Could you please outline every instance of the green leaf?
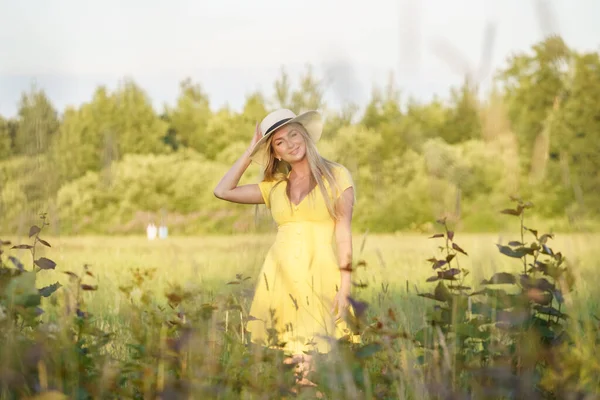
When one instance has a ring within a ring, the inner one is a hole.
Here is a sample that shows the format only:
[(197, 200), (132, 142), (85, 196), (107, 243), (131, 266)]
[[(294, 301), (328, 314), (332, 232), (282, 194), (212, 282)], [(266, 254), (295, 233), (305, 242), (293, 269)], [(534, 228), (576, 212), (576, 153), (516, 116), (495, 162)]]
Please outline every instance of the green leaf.
[(381, 351), (382, 347), (381, 344), (377, 343), (370, 343), (363, 346), (357, 350), (355, 352), (355, 356), (359, 359), (364, 359), (370, 357), (380, 351)]
[(480, 329), (481, 321), (474, 319), (470, 321), (465, 323), (457, 323), (455, 326), (455, 331), (456, 335), (463, 338), (475, 338), (484, 339), (490, 336), (490, 332)]
[(427, 298), (432, 300), (441, 301), (439, 302), (444, 302), (445, 300), (440, 299), (435, 296), (434, 294), (430, 293), (418, 293), (417, 295), (421, 297)]
[(543, 245), (543, 244), (547, 243), (548, 239), (550, 238), (554, 238), (554, 235), (552, 234), (544, 234), (538, 239), (539, 243)]
[(520, 247), (516, 249), (513, 250), (513, 249), (507, 246), (496, 244), (500, 252), (501, 253), (509, 257), (516, 258), (521, 258), (527, 255), (532, 255), (533, 253), (533, 249), (528, 248), (524, 247)]
[(460, 246), (455, 243), (452, 243), (452, 248), (457, 251), (465, 255), (468, 255)]
[(431, 238), (441, 238), (445, 236), (443, 233), (440, 233), (436, 234), (432, 235), (434, 236), (428, 237)]
[(460, 270), (456, 268), (451, 268), (451, 269), (440, 271), (438, 271), (438, 276), (440, 279), (451, 280), (456, 280), (456, 275), (460, 274)]
[(520, 216), (522, 212), (522, 207), (518, 206), (517, 209), (505, 209), (499, 212), (502, 214), (504, 214), (516, 216)]
[(16, 245), (11, 247), (11, 249), (32, 249), (33, 247), (33, 246), (26, 244), (22, 244), (20, 245)]
[(35, 235), (41, 232), (41, 228), (35, 225), (33, 225), (32, 227), (31, 225), (29, 232), (29, 236), (30, 238)]
[(51, 247), (51, 245), (46, 241), (40, 238), (38, 238), (38, 241), (44, 245), (48, 247)]
[(444, 282), (440, 281), (434, 290), (434, 294), (436, 298), (436, 299), (440, 299), (440, 301), (442, 301), (446, 302), (451, 301), (452, 297), (452, 296), (450, 292), (444, 283)]
[(62, 286), (59, 282), (57, 282), (53, 284), (39, 289), (39, 294), (44, 297), (48, 297)]
[(537, 240), (538, 236), (538, 231), (534, 229), (530, 229), (526, 227), (522, 227), (526, 230), (532, 233), (536, 238)]
[(34, 262), (37, 266), (44, 270), (53, 269), (55, 269), (56, 265), (56, 263), (48, 258), (42, 257), (40, 258)]

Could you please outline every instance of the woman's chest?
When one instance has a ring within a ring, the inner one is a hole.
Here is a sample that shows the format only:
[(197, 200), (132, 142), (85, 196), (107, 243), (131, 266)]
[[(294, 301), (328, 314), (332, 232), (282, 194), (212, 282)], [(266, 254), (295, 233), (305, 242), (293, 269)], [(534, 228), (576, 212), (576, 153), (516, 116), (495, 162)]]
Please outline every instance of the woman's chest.
[(301, 186), (295, 189), (290, 185), (290, 198), (288, 195), (286, 182), (275, 189), (271, 196), (271, 212), (274, 219), (278, 224), (288, 222), (304, 220), (309, 221), (320, 221), (331, 220), (322, 192), (318, 186), (311, 187)]

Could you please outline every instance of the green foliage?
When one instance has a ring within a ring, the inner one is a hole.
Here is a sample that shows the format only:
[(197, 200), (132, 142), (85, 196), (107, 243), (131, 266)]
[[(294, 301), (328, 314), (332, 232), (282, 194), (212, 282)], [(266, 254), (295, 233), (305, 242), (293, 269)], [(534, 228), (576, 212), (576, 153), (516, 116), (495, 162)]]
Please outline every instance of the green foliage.
[[(172, 283), (170, 279), (157, 285), (163, 273), (156, 268), (132, 265), (118, 280), (86, 264), (78, 270), (66, 270), (64, 256), (59, 264), (41, 254), (40, 246), (49, 252), (60, 251), (44, 239), (48, 225), (46, 217), (28, 230), (29, 244), (14, 245), (0, 240), (0, 341), (0, 379), (4, 398), (226, 398), (305, 397), (369, 399), (376, 398), (524, 398), (563, 398), (593, 396), (600, 393), (595, 349), (600, 342), (597, 320), (579, 321), (566, 308), (573, 309), (574, 278), (565, 256), (550, 247), (553, 236), (525, 226), (524, 213), (532, 210), (532, 204), (515, 199), (515, 207), (500, 212), (520, 225), (519, 238), (497, 246), (499, 252), (516, 263), (516, 271), (498, 271), (482, 280), (479, 288), (471, 289), (468, 279), (473, 275), (461, 265), (463, 257), (469, 256), (445, 218), (439, 221), (445, 229), (431, 238), (440, 239), (440, 254), (427, 260), (434, 274), (427, 280), (435, 286), (432, 292), (403, 297), (394, 296), (389, 282), (381, 284), (371, 305), (361, 299), (363, 290), (375, 281), (355, 281), (351, 302), (353, 312), (345, 317), (359, 339), (356, 343), (348, 337), (333, 342), (334, 352), (314, 355), (315, 369), (307, 376), (317, 387), (299, 387), (295, 365), (275, 346), (267, 348), (251, 344), (245, 326), (252, 297), (253, 278), (241, 273), (215, 288), (201, 282)], [(412, 302), (412, 297), (436, 302), (426, 313), (428, 326), (413, 333), (397, 311), (414, 308), (417, 316), (424, 304)], [(119, 306), (114, 316), (107, 308), (91, 310), (90, 303), (103, 285), (112, 285)], [(373, 273), (362, 257), (363, 242), (357, 251), (353, 269), (357, 280), (363, 267), (368, 277)], [(66, 278), (41, 286), (39, 276), (52, 272)], [(31, 262), (23, 262), (14, 255), (31, 254)], [(230, 242), (226, 242), (226, 254), (231, 257)]]
[[(600, 385), (579, 384), (577, 376), (565, 377), (563, 359), (569, 359), (569, 371), (576, 370), (579, 374), (584, 366), (579, 358), (565, 357), (568, 351), (582, 345), (570, 338), (573, 326), (565, 310), (565, 297), (573, 291), (575, 283), (574, 275), (564, 256), (549, 246), (554, 234), (543, 234), (524, 225), (525, 212), (533, 207), (531, 203), (512, 198), (517, 204), (515, 208), (505, 209), (500, 212), (520, 219), (519, 239), (496, 245), (501, 254), (520, 261), (522, 268), (521, 272), (499, 271), (480, 282), (481, 288), (474, 290), (465, 283), (470, 271), (460, 266), (460, 257), (469, 255), (457, 242), (455, 232), (448, 227), (446, 218), (438, 221), (445, 229), (431, 237), (444, 240), (439, 248), (441, 255), (427, 259), (434, 273), (426, 282), (436, 282), (433, 292), (418, 295), (437, 302), (427, 313), (428, 325), (413, 335), (422, 352), (421, 363), (433, 394), (444, 390), (457, 393), (467, 392), (475, 397), (498, 398), (521, 398), (527, 396), (561, 398), (575, 394), (598, 393)], [(563, 376), (562, 385), (557, 385), (550, 377)], [(598, 337), (599, 330), (596, 326), (594, 337)]]
[(0, 161), (6, 159), (11, 155), (12, 149), (12, 139), (10, 135), (9, 124), (5, 119), (0, 116)]
[[(63, 186), (57, 194), (57, 206), (60, 211), (61, 231), (81, 233), (85, 232), (104, 231), (125, 233), (142, 231), (149, 221), (159, 222), (162, 213), (168, 213), (171, 219), (166, 221), (174, 233), (187, 233), (191, 230), (209, 232), (220, 224), (231, 224), (231, 214), (222, 212), (223, 208), (207, 188), (214, 186), (224, 171), (221, 165), (207, 160), (202, 155), (190, 150), (168, 155), (128, 155), (121, 161), (100, 173), (89, 172), (82, 177)], [(248, 213), (246, 218), (252, 218)]]
[(52, 139), (58, 130), (59, 124), (57, 112), (43, 90), (33, 87), (29, 93), (23, 93), (19, 105), (18, 116), (19, 120), (15, 141), (15, 147), (20, 154), (29, 155), (35, 155), (45, 153), (48, 149)]
[[(204, 195), (247, 148), (256, 123), (275, 107), (288, 107), (297, 112), (317, 108), (325, 115), (324, 133), (318, 147), (323, 155), (348, 167), (354, 176), (358, 197), (353, 227), (358, 231), (385, 232), (432, 229), (429, 221), (441, 215), (447, 216), (457, 230), (486, 231), (502, 228), (507, 223), (489, 209), (500, 205), (507, 194), (520, 195), (537, 203), (530, 217), (550, 224), (554, 230), (581, 231), (596, 229), (600, 224), (597, 132), (600, 128), (597, 110), (600, 99), (599, 52), (575, 52), (558, 37), (550, 37), (507, 59), (506, 67), (496, 74), (493, 90), (487, 97), (478, 96), (478, 88), (468, 81), (450, 90), (448, 99), (437, 97), (426, 104), (403, 98), (391, 75), (386, 86), (374, 89), (364, 110), (346, 103), (338, 111), (329, 109), (324, 100), (328, 82), (320, 78), (309, 64), (296, 80), (283, 69), (275, 80), (270, 97), (260, 92), (248, 93), (244, 107), (238, 111), (225, 106), (214, 110), (202, 85), (187, 78), (180, 83), (180, 94), (175, 104), (156, 114), (146, 93), (133, 80), (124, 80), (114, 91), (100, 86), (88, 103), (65, 109), (60, 118), (43, 91), (35, 88), (22, 96), (17, 120), (0, 119), (0, 211), (0, 231), (11, 232), (26, 221), (31, 224), (39, 212), (51, 212), (57, 219), (52, 228), (57, 233), (139, 232), (147, 219), (158, 219), (159, 209), (171, 221), (181, 221), (172, 226), (177, 233), (223, 233), (259, 230), (248, 207), (231, 205)], [(126, 174), (129, 187), (110, 187), (119, 180), (114, 171), (145, 166), (154, 173), (139, 172), (142, 182), (133, 182), (133, 174)], [(190, 193), (187, 182), (178, 178), (181, 164), (188, 154), (201, 155), (185, 168), (196, 195), (165, 199), (175, 193)], [(259, 174), (254, 170), (244, 177), (244, 182), (257, 182)], [(138, 156), (146, 159), (145, 163), (130, 162)], [(198, 178), (196, 174), (213, 174), (210, 179)], [(53, 212), (63, 205), (70, 211)]]

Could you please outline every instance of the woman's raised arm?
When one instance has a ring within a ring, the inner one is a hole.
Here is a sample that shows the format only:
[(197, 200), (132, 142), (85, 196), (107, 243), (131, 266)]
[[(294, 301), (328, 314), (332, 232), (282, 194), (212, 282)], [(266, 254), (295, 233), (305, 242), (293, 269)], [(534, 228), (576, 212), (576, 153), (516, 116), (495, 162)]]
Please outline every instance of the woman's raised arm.
[(215, 188), (213, 192), (216, 197), (220, 199), (232, 202), (244, 204), (263, 204), (264, 200), (260, 190), (258, 184), (250, 184), (238, 186), (239, 180), (252, 161), (249, 156), (255, 145), (260, 140), (262, 136), (260, 132), (259, 125), (257, 124), (254, 136), (249, 147), (244, 153), (231, 167), (222, 178)]

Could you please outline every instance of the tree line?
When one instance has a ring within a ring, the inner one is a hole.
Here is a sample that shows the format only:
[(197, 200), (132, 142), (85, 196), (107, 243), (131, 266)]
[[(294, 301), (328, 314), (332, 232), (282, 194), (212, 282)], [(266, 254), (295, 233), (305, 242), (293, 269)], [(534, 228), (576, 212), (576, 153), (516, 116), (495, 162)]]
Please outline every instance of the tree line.
[[(401, 90), (393, 84), (373, 89), (368, 104), (362, 109), (350, 103), (335, 111), (324, 104), (324, 82), (308, 67), (294, 85), (284, 69), (274, 83), (272, 96), (257, 92), (248, 95), (241, 112), (225, 107), (213, 110), (202, 85), (187, 78), (180, 83), (180, 94), (175, 104), (156, 112), (146, 92), (132, 79), (124, 79), (114, 92), (99, 86), (88, 102), (58, 112), (42, 88), (33, 87), (21, 95), (16, 118), (0, 118), (0, 231), (13, 232), (35, 220), (41, 212), (47, 213), (56, 234), (100, 233), (139, 233), (148, 222), (162, 220), (177, 234), (248, 232), (271, 228), (263, 208), (226, 204), (212, 197), (213, 185), (248, 145), (256, 122), (275, 107), (286, 107), (298, 112), (309, 109), (321, 109), (326, 116), (325, 132), (318, 147), (325, 156), (347, 166), (355, 178), (358, 196), (354, 228), (378, 233), (427, 228), (431, 221), (445, 215), (466, 230), (499, 229), (504, 222), (496, 214), (509, 194), (531, 199), (536, 205), (535, 216), (561, 230), (594, 228), (600, 216), (600, 57), (599, 52), (581, 52), (571, 49), (560, 37), (548, 37), (526, 51), (509, 56), (505, 68), (495, 71), (493, 88), (482, 97), (476, 83), (465, 79), (462, 85), (451, 89), (449, 95), (424, 102), (402, 97)], [(246, 183), (259, 180), (259, 171), (254, 165), (243, 179)]]

